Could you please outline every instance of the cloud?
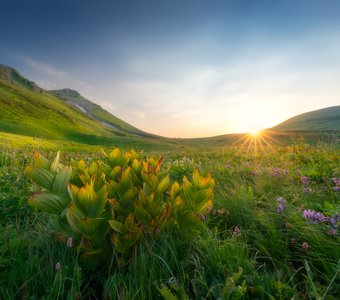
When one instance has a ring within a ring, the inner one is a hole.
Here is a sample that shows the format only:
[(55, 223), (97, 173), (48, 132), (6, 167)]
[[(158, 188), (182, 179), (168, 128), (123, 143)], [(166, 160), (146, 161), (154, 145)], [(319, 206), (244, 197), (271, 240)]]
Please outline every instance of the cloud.
[(37, 61), (27, 57), (22, 57), (23, 60), (25, 64), (36, 70), (45, 74), (49, 76), (58, 77), (64, 77), (68, 76), (65, 71), (56, 68), (50, 65)]

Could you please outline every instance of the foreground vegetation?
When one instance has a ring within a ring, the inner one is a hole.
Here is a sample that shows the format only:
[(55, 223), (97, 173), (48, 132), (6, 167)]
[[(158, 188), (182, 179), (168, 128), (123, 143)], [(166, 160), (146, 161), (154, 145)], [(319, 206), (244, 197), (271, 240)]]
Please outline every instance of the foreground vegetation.
[[(24, 175), (24, 169), (33, 164), (33, 151), (14, 148), (3, 148), (0, 157), (0, 299), (189, 299), (338, 299), (340, 295), (340, 245), (339, 241), (340, 175), (340, 150), (336, 146), (300, 144), (288, 147), (269, 147), (257, 152), (250, 148), (244, 149), (232, 146), (221, 148), (167, 152), (146, 150), (138, 159), (147, 161), (147, 157), (153, 156), (155, 162), (164, 155), (162, 169), (169, 177), (169, 186), (178, 181), (181, 186), (184, 176), (191, 180), (196, 169), (204, 177), (211, 175), (215, 182), (213, 205), (202, 214), (191, 207), (197, 217), (194, 232), (183, 226), (188, 220), (180, 215), (168, 216), (170, 226), (157, 227), (140, 232), (138, 239), (127, 251), (119, 251), (114, 242), (110, 247), (110, 255), (102, 256), (104, 263), (94, 265), (85, 259), (76, 236), (61, 237), (56, 227), (53, 215), (35, 210), (27, 204), (31, 193), (42, 189)], [(82, 159), (89, 168), (94, 160), (107, 158), (96, 149), (80, 151), (70, 148), (61, 153), (60, 161), (66, 166)], [(56, 150), (52, 147), (40, 152), (51, 162), (56, 155)], [(122, 233), (114, 223), (110, 230), (116, 235)], [(162, 202), (172, 196), (164, 190)]]

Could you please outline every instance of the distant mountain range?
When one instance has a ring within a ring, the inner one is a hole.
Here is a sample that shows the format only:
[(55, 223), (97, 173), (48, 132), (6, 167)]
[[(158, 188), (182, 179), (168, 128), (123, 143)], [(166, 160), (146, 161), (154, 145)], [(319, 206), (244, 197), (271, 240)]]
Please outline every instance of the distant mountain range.
[(114, 116), (99, 106), (81, 96), (78, 92), (68, 89), (50, 91), (44, 90), (28, 79), (24, 77), (11, 67), (0, 64), (0, 131), (4, 132), (43, 138), (61, 140), (67, 140), (89, 144), (109, 144), (118, 140), (131, 139), (140, 140), (152, 143), (167, 140), (161, 137), (144, 132)]
[[(118, 142), (160, 144), (167, 145), (182, 144), (186, 141), (192, 144), (200, 143), (201, 139), (169, 139), (144, 132), (127, 123), (108, 112), (98, 105), (83, 97), (76, 91), (69, 89), (47, 91), (38, 86), (11, 67), (0, 64), (0, 132), (4, 132), (41, 138), (71, 141), (87, 144), (110, 145)], [(340, 106), (333, 106), (296, 116), (270, 129), (276, 132), (331, 131), (340, 131)], [(225, 135), (223, 139), (215, 137), (219, 140), (233, 140), (235, 135)], [(214, 138), (207, 138), (208, 142)]]

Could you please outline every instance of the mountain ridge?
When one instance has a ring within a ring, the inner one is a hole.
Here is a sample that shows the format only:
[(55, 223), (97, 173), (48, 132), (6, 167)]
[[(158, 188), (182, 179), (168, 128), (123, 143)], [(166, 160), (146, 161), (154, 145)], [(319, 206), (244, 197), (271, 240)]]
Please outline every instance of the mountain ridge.
[[(84, 98), (77, 92), (69, 89), (63, 90), (64, 96), (62, 100), (56, 91), (52, 92), (42, 89), (32, 81), (26, 78), (13, 68), (0, 64), (0, 109), (1, 113), (0, 124), (0, 131), (4, 132), (41, 138), (67, 140), (90, 144), (109, 144), (120, 142), (124, 140), (139, 141), (142, 143), (152, 143), (165, 142), (167, 139), (146, 133), (125, 122), (106, 111), (96, 104)], [(70, 100), (70, 96), (78, 97), (81, 103), (85, 103), (92, 108), (91, 112), (87, 111), (80, 106), (75, 107), (76, 102)]]
[[(107, 144), (134, 141), (138, 143), (161, 143), (169, 145), (175, 145), (195, 144), (199, 145), (202, 140), (209, 142), (215, 140), (220, 144), (231, 142), (240, 135), (234, 134), (228, 134), (214, 137), (185, 139), (174, 139), (162, 137), (145, 132), (131, 125), (108, 112), (99, 105), (85, 98), (77, 91), (67, 88), (59, 90), (44, 90), (11, 67), (0, 64), (0, 109), (1, 113), (0, 124), (0, 131), (14, 134), (58, 140), (66, 140), (88, 144)], [(295, 116), (267, 130), (267, 132), (290, 132), (294, 136), (302, 135), (306, 132), (320, 131), (325, 133), (333, 130), (340, 131), (340, 106), (332, 106)]]
[(340, 105), (338, 106), (333, 106), (319, 109), (307, 112), (297, 115), (282, 122), (269, 129), (271, 130), (280, 131), (300, 131), (309, 130), (307, 131), (316, 130), (340, 130)]

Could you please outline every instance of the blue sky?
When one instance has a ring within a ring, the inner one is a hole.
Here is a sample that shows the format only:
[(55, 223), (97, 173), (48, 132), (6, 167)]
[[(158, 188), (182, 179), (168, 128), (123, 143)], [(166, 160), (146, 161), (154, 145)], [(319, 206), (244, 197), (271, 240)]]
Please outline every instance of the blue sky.
[(117, 116), (145, 131), (171, 137), (189, 137), (210, 136), (270, 127), (297, 114), (329, 106), (340, 105), (340, 2), (335, 0), (286, 0), (282, 1), (226, 0), (222, 1), (206, 0), (126, 0), (122, 1), (30, 0), (3, 0), (0, 13), (0, 62), (14, 67), (20, 72), (46, 89), (72, 88)]

